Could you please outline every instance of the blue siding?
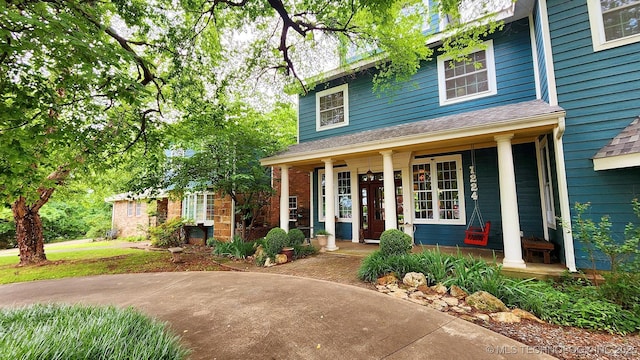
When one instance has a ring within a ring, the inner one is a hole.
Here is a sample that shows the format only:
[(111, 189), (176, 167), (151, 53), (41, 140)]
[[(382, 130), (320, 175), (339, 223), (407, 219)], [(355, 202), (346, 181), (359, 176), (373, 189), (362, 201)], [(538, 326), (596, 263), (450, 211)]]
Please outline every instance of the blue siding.
[(542, 21), (540, 18), (540, 6), (539, 2), (536, 2), (533, 12), (533, 18), (535, 35), (538, 67), (540, 81), (541, 99), (549, 103), (549, 87), (547, 75), (546, 61), (547, 55), (544, 46), (544, 33), (542, 27)]
[[(543, 237), (541, 201), (540, 201), (535, 147), (533, 143), (512, 146), (516, 173), (516, 183), (518, 194), (518, 208), (520, 219), (521, 229), (526, 236)], [(478, 182), (478, 205), (484, 221), (491, 221), (492, 225), (487, 248), (503, 251), (502, 227), (500, 207), (499, 178), (496, 148), (475, 150), (477, 180)], [(445, 246), (470, 246), (463, 243), (465, 226), (425, 224), (417, 224), (415, 235), (416, 243), (423, 244), (437, 244)], [(470, 198), (469, 185), (469, 167), (471, 163), (470, 152), (464, 152), (463, 157), (465, 192), (465, 204), (468, 224), (474, 208), (474, 201)], [(474, 221), (473, 225), (477, 226), (478, 222)]]
[[(318, 86), (315, 91), (299, 98), (299, 122), (300, 142), (310, 141), (328, 137), (390, 126), (473, 110), (535, 99), (535, 88), (528, 19), (524, 19), (507, 25), (502, 33), (493, 36), (498, 93), (497, 95), (446, 106), (439, 106), (437, 67), (436, 59), (423, 63), (417, 74), (392, 95), (374, 94), (372, 88), (372, 75), (363, 73), (353, 80), (349, 77), (337, 80), (329, 84)], [(349, 126), (316, 132), (315, 105), (315, 92), (344, 83), (349, 82)]]
[[(563, 1), (549, 0), (548, 8), (559, 104), (566, 109), (566, 132), (563, 138), (570, 202), (592, 202), (591, 214), (595, 220), (606, 214), (610, 215), (614, 224), (613, 231), (621, 238), (624, 225), (631, 221), (639, 222), (632, 212), (630, 204), (632, 198), (637, 197), (640, 192), (640, 167), (594, 172), (591, 157), (637, 117), (640, 113), (640, 68), (638, 64), (640, 49), (640, 42), (597, 52), (593, 52), (586, 0)], [(576, 241), (576, 259), (579, 267), (591, 266), (580, 243)]]

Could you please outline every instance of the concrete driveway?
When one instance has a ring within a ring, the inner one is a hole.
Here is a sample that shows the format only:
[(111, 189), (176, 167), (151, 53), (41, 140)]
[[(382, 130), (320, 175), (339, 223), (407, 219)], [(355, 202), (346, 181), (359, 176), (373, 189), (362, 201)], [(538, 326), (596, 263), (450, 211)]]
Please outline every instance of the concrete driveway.
[(531, 354), (523, 344), (476, 325), (434, 310), (358, 287), (299, 277), (261, 273), (237, 272), (177, 272), (161, 273), (111, 275), (0, 285), (0, 306), (4, 307), (46, 302), (98, 304), (111, 304), (122, 307), (131, 306), (169, 323), (173, 331), (181, 336), (186, 345), (193, 350), (191, 359), (520, 359), (553, 358), (542, 354)]

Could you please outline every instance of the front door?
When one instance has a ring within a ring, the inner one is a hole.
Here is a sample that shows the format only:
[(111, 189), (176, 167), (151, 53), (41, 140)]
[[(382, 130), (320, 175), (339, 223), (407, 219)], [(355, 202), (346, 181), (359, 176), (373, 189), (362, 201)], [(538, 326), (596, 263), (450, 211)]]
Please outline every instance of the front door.
[(361, 222), (364, 239), (371, 240), (378, 240), (385, 229), (384, 200), (384, 185), (382, 179), (384, 174), (378, 173), (373, 175), (361, 174), (359, 183), (360, 193), (361, 215)]

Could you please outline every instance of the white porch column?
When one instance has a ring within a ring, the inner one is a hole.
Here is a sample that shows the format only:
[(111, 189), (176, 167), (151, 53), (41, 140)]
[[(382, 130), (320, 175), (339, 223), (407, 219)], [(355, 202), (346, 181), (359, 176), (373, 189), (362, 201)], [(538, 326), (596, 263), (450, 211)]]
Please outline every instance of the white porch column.
[(385, 225), (385, 230), (392, 229), (397, 229), (397, 212), (395, 198), (395, 184), (393, 162), (393, 151), (383, 151), (379, 153), (383, 155), (383, 168), (384, 190), (384, 203)]
[(351, 183), (352, 218), (351, 216), (352, 226), (352, 242), (357, 243), (361, 240), (359, 236), (360, 236), (360, 212), (359, 191), (360, 193), (359, 184), (358, 171), (355, 169), (350, 171)]
[(289, 169), (289, 165), (281, 165), (280, 168), (281, 185), (280, 204), (280, 228), (281, 228), (288, 232), (289, 230)]
[(403, 200), (404, 222), (404, 232), (409, 235), (413, 240), (414, 245), (415, 243), (414, 231), (413, 224), (413, 217), (414, 215), (412, 211), (412, 193), (413, 191), (411, 174), (409, 166), (402, 168), (402, 178)]
[(515, 174), (511, 141), (513, 134), (508, 134), (493, 137), (497, 143), (500, 196), (503, 236), (504, 254), (503, 267), (524, 268), (526, 267), (522, 257), (519, 220)]
[(333, 159), (324, 159), (322, 160), (325, 164), (325, 230), (331, 234), (328, 237), (328, 243), (326, 247), (326, 251), (333, 251), (338, 250), (335, 241), (336, 224), (335, 223), (335, 199), (334, 178)]
[(572, 226), (566, 172), (562, 137), (564, 129), (564, 119), (562, 117), (559, 128), (554, 128), (553, 135), (557, 177), (559, 198), (563, 231), (564, 248), (565, 256), (565, 264), (569, 271), (576, 272), (576, 265), (574, 247), (574, 241), (572, 235)]

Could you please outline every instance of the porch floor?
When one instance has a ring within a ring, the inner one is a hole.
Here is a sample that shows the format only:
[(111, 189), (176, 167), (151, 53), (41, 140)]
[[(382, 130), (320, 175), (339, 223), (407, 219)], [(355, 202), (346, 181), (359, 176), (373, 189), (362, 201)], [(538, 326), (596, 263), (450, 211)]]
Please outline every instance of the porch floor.
[[(503, 268), (503, 273), (506, 275), (519, 278), (529, 278), (544, 279), (560, 277), (568, 269), (562, 264), (558, 263), (548, 264), (544, 264), (541, 256), (533, 258), (538, 262), (526, 262), (526, 268), (521, 269), (509, 268), (507, 269)], [(494, 262), (494, 256), (497, 263), (501, 263), (504, 257), (503, 252), (480, 248), (464, 247), (438, 246), (441, 252), (448, 254), (455, 254), (459, 252), (465, 255), (471, 255), (476, 258), (480, 258), (488, 262)], [(335, 251), (327, 251), (326, 254), (347, 255), (365, 257), (379, 248), (378, 244), (355, 243), (350, 241), (337, 239), (335, 244), (339, 249)], [(413, 247), (412, 252), (419, 253), (425, 250), (431, 250), (437, 247), (434, 245), (418, 245)], [(310, 240), (314, 246), (319, 247), (315, 238)]]

